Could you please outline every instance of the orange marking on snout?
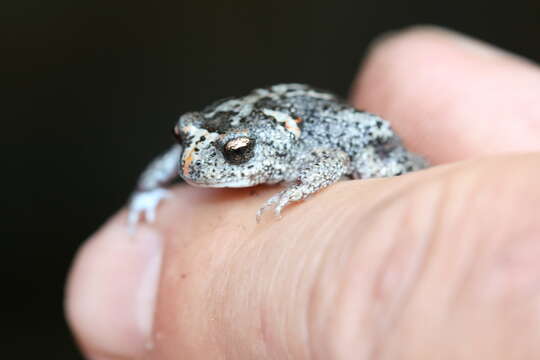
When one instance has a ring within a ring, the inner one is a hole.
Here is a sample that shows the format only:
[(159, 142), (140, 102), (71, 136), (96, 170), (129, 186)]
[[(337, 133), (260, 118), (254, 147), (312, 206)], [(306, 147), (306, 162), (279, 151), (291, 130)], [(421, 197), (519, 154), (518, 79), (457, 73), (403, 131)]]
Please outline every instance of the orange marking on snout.
[(285, 128), (289, 131), (293, 133), (297, 138), (300, 136), (301, 132), (296, 123), (285, 122)]
[(193, 155), (192, 157), (193, 150), (191, 150), (188, 155), (184, 163), (183, 168), (183, 175), (187, 177), (189, 173), (189, 167), (193, 160)]
[(296, 124), (297, 123), (298, 124), (302, 122), (304, 120), (302, 118), (298, 117), (295, 119)]

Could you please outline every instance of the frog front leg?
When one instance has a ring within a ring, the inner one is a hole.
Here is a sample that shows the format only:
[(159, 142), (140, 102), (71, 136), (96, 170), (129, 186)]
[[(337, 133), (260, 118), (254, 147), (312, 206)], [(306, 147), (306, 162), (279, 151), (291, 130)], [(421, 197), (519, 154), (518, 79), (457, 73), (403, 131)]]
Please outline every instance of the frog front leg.
[(267, 208), (274, 206), (274, 212), (277, 217), (280, 217), (282, 209), (290, 203), (304, 199), (310, 195), (338, 181), (347, 173), (349, 166), (349, 156), (344, 152), (338, 149), (320, 148), (315, 148), (310, 153), (302, 163), (299, 169), (298, 175), (295, 180), (288, 187), (271, 198), (260, 208), (256, 215), (257, 222), (259, 222), (262, 214)]
[(166, 188), (178, 174), (179, 162), (183, 150), (180, 145), (176, 144), (151, 162), (144, 171), (139, 178), (135, 192), (132, 194), (129, 206), (128, 223), (132, 228), (136, 225), (141, 217), (149, 222), (154, 222), (156, 209), (161, 200), (170, 196), (169, 192)]

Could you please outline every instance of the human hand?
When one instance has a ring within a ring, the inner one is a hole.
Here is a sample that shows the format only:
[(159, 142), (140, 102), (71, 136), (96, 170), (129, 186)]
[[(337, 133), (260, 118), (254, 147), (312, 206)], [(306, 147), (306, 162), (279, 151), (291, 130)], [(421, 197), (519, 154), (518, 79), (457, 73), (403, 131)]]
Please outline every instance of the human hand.
[(512, 152), (538, 151), (540, 144), (540, 70), (528, 61), (452, 33), (433, 28), (415, 28), (383, 38), (372, 49), (353, 88), (351, 102), (389, 120), (411, 150), (427, 156), (436, 167), (394, 178), (341, 182), (286, 210), (280, 221), (268, 216), (257, 226), (253, 217), (262, 202), (277, 190), (269, 187), (250, 189), (202, 189), (179, 185), (173, 198), (160, 205), (157, 223), (139, 228), (134, 239), (129, 236), (125, 210), (113, 218), (82, 247), (72, 269), (66, 296), (66, 315), (84, 351), (90, 359), (373, 359), (538, 359), (540, 355), (540, 186), (540, 153), (503, 155)]

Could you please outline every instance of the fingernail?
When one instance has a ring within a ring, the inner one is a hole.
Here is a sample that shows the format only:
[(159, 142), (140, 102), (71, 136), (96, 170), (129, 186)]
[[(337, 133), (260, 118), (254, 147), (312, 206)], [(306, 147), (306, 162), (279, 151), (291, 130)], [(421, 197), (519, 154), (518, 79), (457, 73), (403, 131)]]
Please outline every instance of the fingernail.
[(67, 292), (66, 311), (68, 319), (83, 348), (89, 352), (90, 358), (111, 359), (118, 357), (139, 356), (152, 347), (152, 328), (162, 260), (163, 242), (159, 233), (149, 227), (139, 227), (134, 236), (130, 235), (127, 226), (112, 224), (93, 238), (82, 248), (77, 257), (70, 276)]
[(480, 54), (490, 56), (499, 56), (506, 53), (505, 51), (478, 39), (470, 37), (457, 31), (439, 26), (426, 24), (424, 25), (416, 25), (404, 28), (398, 31), (389, 31), (378, 36), (369, 47), (371, 50), (381, 44), (386, 42), (390, 39), (403, 37), (404, 36), (425, 37), (438, 41), (450, 41), (459, 46), (467, 50)]
[(434, 25), (417, 25), (409, 28), (409, 32), (424, 33), (428, 35), (433, 35), (448, 39), (466, 50), (469, 50), (478, 54), (489, 56), (499, 56), (502, 54), (510, 54), (503, 50), (493, 45), (478, 39), (466, 35), (455, 30)]
[(487, 56), (500, 56), (503, 54), (511, 55), (502, 49), (498, 48), (493, 45), (478, 39), (470, 37), (456, 31), (444, 29), (443, 31), (441, 28), (440, 33), (445, 36), (449, 39), (454, 41), (457, 45), (461, 46), (463, 49), (474, 52), (475, 54)]

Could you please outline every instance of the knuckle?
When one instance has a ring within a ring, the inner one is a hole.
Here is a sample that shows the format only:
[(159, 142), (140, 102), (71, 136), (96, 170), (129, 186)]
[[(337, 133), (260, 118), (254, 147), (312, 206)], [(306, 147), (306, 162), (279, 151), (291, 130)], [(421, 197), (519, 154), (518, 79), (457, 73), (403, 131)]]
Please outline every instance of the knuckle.
[[(340, 266), (326, 271), (340, 271), (334, 277), (338, 279), (332, 290), (319, 284), (320, 290), (316, 292), (318, 300), (315, 309), (311, 313), (319, 314), (318, 325), (319, 333), (316, 338), (325, 340), (318, 343), (317, 353), (326, 354), (320, 358), (376, 358), (389, 337), (393, 327), (416, 288), (426, 268), (426, 264), (432, 252), (432, 224), (439, 215), (439, 204), (441, 200), (441, 182), (434, 182), (429, 186), (410, 188), (383, 203), (357, 222), (358, 226), (352, 230), (356, 233), (349, 235), (351, 240), (329, 257), (341, 257)], [(419, 217), (413, 214), (426, 214)]]
[[(510, 321), (522, 320), (523, 309), (530, 311), (540, 292), (540, 223), (534, 214), (540, 214), (540, 189), (534, 187), (536, 176), (529, 171), (531, 162), (520, 163), (519, 159), (489, 159), (466, 163), (441, 172), (420, 186), (410, 187), (360, 219), (350, 242), (327, 257), (341, 257), (340, 266), (331, 270), (323, 268), (320, 282), (315, 284), (310, 314), (314, 314), (311, 328), (318, 332), (311, 339), (321, 339), (314, 347), (323, 358), (378, 358), (392, 349), (425, 346), (426, 339), (431, 339), (433, 328), (445, 332), (443, 319), (456, 322), (466, 331), (470, 326), (467, 316), (452, 319), (452, 314), (459, 312), (471, 315), (484, 314), (489, 321), (497, 321), (499, 314), (510, 314)], [(329, 291), (324, 272), (334, 272), (333, 278), (339, 280)], [(535, 327), (538, 316), (530, 316), (530, 325)], [(501, 175), (501, 167), (507, 169)]]
[[(477, 257), (469, 275), (467, 288), (474, 292), (470, 295), (502, 304), (525, 301), (540, 294), (540, 278), (538, 274), (540, 270), (540, 222), (538, 216), (540, 212), (540, 189), (537, 184), (540, 169), (532, 165), (530, 159), (537, 163), (538, 157), (511, 157), (502, 161), (491, 161), (486, 164), (484, 171), (479, 170), (472, 187), (473, 193), (470, 210), (471, 214), (470, 219), (475, 219), (475, 223), (470, 226), (470, 231), (466, 234), (480, 243)], [(501, 168), (506, 169), (501, 174)]]

